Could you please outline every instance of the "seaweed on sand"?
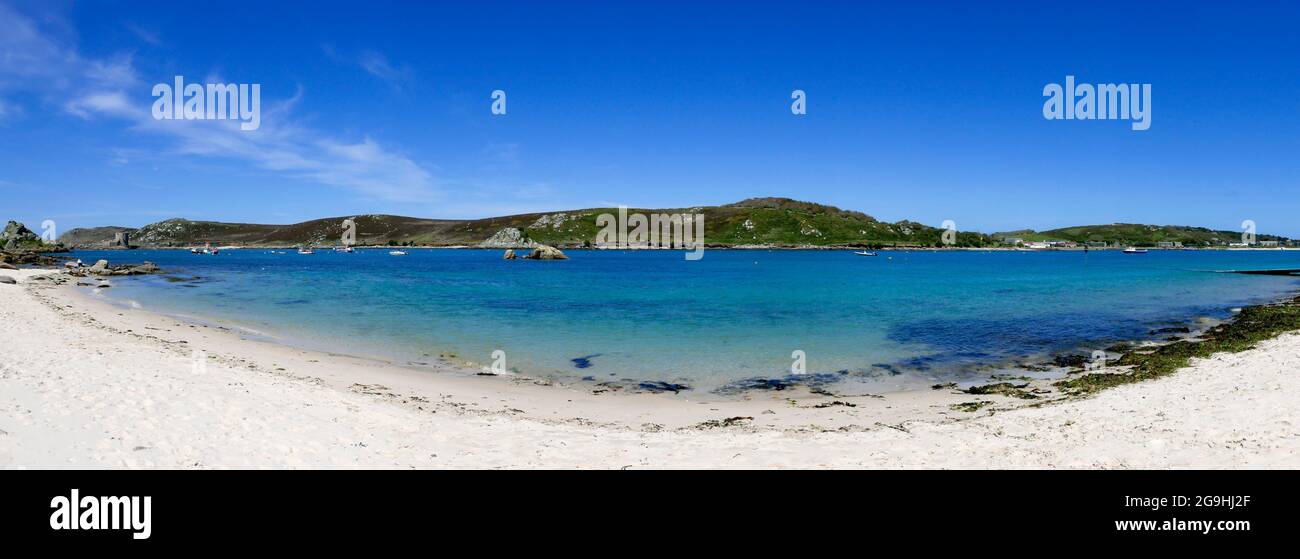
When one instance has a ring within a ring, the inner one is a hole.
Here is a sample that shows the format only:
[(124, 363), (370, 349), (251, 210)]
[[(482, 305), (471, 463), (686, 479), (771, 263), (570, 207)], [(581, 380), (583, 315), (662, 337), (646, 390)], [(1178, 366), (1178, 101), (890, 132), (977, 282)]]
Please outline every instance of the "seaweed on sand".
[(1162, 377), (1188, 365), (1193, 357), (1207, 357), (1220, 352), (1233, 353), (1251, 349), (1259, 342), (1289, 331), (1300, 330), (1300, 296), (1285, 302), (1244, 308), (1232, 321), (1211, 328), (1197, 341), (1182, 340), (1162, 346), (1150, 351), (1130, 351), (1112, 364), (1122, 369), (1114, 372), (1097, 372), (1054, 383), (1058, 388), (1075, 395), (1090, 394), (1115, 386)]
[(1028, 383), (1017, 385), (1006, 382), (997, 383), (970, 387), (963, 392), (970, 394), (982, 395), (995, 394), (999, 394), (1022, 399), (1037, 399), (1037, 396), (1023, 389), (1028, 386)]
[(970, 401), (952, 405), (949, 407), (955, 411), (975, 412), (991, 404), (991, 401)]
[(743, 426), (752, 421), (754, 417), (744, 416), (736, 416), (718, 420), (708, 420), (694, 426), (695, 429), (710, 429)]

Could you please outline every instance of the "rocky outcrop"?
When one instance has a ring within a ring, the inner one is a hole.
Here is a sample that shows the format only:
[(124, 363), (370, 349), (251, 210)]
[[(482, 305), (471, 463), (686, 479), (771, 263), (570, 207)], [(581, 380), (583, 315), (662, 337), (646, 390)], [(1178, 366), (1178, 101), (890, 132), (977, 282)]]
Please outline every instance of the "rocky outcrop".
[(92, 266), (85, 268), (73, 268), (66, 270), (67, 274), (77, 277), (98, 276), (120, 276), (139, 275), (159, 273), (161, 269), (150, 261), (137, 265), (123, 265), (111, 266), (108, 261), (100, 259)]
[(0, 275), (0, 284), (16, 284), (17, 282), (15, 279), (9, 276), (4, 276)]
[(0, 262), (6, 263), (12, 265), (51, 266), (57, 266), (61, 258), (48, 256), (46, 253), (52, 251), (28, 250), (9, 250), (7, 251), (0, 251)]
[(0, 269), (11, 270), (16, 270), (17, 268), (16, 266), (7, 262), (0, 262)]
[(10, 241), (20, 244), (26, 242), (35, 242), (40, 241), (40, 237), (19, 222), (11, 220), (7, 223), (2, 233), (0, 233), (0, 239), (3, 239), (7, 245)]
[(479, 246), (485, 248), (531, 248), (538, 247), (539, 244), (525, 237), (519, 228), (510, 227), (502, 229), (487, 239), (482, 242)]
[(563, 252), (556, 248), (545, 245), (540, 245), (524, 258), (536, 260), (566, 260), (567, 256)]
[(504, 252), (503, 259), (508, 260), (512, 260), (517, 259), (517, 256), (513, 249), (509, 249)]

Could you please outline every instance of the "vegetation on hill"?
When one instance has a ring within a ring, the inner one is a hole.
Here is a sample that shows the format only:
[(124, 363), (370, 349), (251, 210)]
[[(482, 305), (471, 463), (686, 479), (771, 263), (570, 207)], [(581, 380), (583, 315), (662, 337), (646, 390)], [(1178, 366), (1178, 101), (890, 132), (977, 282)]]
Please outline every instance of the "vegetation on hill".
[[(1063, 228), (1040, 232), (1025, 230), (994, 234), (998, 238), (1014, 237), (1030, 241), (1044, 241), (1105, 242), (1112, 245), (1133, 246), (1155, 246), (1161, 242), (1170, 242), (1181, 243), (1185, 246), (1219, 246), (1241, 242), (1242, 233), (1238, 231), (1213, 230), (1201, 227), (1175, 226), (1164, 226), (1116, 223), (1118, 224), (1080, 226)], [(1285, 240), (1285, 238), (1272, 235), (1257, 235), (1256, 241)]]
[[(369, 245), (473, 246), (504, 233), (506, 237), (561, 247), (580, 247), (594, 244), (601, 229), (597, 221), (601, 214), (619, 215), (619, 208), (590, 208), (557, 212), (523, 214), (472, 220), (444, 220), (385, 215), (340, 216), (287, 225), (244, 224), (170, 219), (136, 229), (113, 227), (71, 230), (59, 239), (66, 245), (87, 247), (106, 246), (118, 232), (128, 232), (133, 245), (147, 247), (185, 247), (206, 244), (260, 246), (328, 245), (341, 243), (346, 219), (355, 222), (356, 244)], [(943, 229), (907, 220), (892, 223), (880, 221), (865, 213), (785, 198), (754, 198), (727, 205), (663, 209), (629, 208), (627, 214), (704, 214), (705, 241), (708, 246), (851, 247), (943, 247)], [(1187, 246), (1215, 246), (1240, 241), (1241, 233), (1193, 227), (1116, 224), (1064, 228), (1041, 232), (1027, 230), (990, 235), (968, 232), (956, 233), (954, 247), (1001, 246), (1004, 238), (1015, 237), (1030, 241), (1101, 241), (1113, 245), (1153, 246), (1162, 241), (1180, 242)], [(1258, 240), (1285, 240), (1272, 235), (1258, 235)]]
[[(781, 198), (756, 198), (729, 205), (665, 209), (628, 209), (628, 214), (705, 214), (705, 243), (716, 247), (730, 245), (920, 247), (941, 246), (943, 230), (911, 221), (884, 223), (862, 213), (824, 205)], [(356, 243), (364, 245), (403, 244), (436, 246), (475, 245), (508, 228), (518, 229), (524, 239), (557, 246), (590, 246), (601, 229), (596, 220), (602, 214), (619, 215), (619, 208), (591, 208), (559, 212), (524, 214), (473, 220), (439, 220), (387, 215), (350, 216), (356, 226)], [(128, 231), (135, 246), (181, 247), (205, 244), (285, 246), (303, 244), (338, 244), (343, 234), (343, 222), (350, 217), (343, 216), (287, 225), (263, 225), (170, 219), (135, 229), (108, 227), (69, 230), (61, 239), (78, 246), (94, 246), (111, 240), (116, 232)], [(995, 243), (990, 237), (976, 233), (961, 233), (956, 236), (957, 246), (987, 246)]]

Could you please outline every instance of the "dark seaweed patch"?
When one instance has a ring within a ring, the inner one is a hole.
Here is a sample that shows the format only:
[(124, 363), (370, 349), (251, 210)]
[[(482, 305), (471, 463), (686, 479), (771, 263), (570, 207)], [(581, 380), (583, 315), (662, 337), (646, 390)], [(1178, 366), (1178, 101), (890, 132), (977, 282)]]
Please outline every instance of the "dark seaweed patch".
[(689, 386), (682, 384), (659, 381), (640, 382), (637, 388), (643, 391), (658, 393), (665, 392), (669, 392), (678, 393), (682, 391), (691, 390)]
[(574, 364), (575, 368), (582, 369), (588, 368), (592, 366), (591, 359), (603, 355), (601, 354), (594, 354), (570, 359)]
[(834, 373), (812, 373), (800, 375), (791, 374), (781, 377), (773, 378), (755, 377), (737, 380), (714, 390), (714, 393), (722, 395), (734, 395), (757, 390), (782, 391), (802, 386), (818, 393), (831, 394), (826, 388), (847, 376), (848, 370)]
[(1300, 330), (1300, 296), (1283, 303), (1247, 307), (1229, 322), (1216, 326), (1205, 333), (1200, 341), (1179, 341), (1148, 351), (1130, 351), (1114, 363), (1117, 367), (1114, 371), (1097, 372), (1055, 383), (1058, 388), (1074, 394), (1090, 394), (1110, 387), (1162, 377), (1188, 365), (1193, 357), (1206, 357), (1221, 352), (1233, 353), (1251, 349), (1259, 342), (1286, 332)]
[[(662, 393), (671, 392), (675, 394), (684, 391), (693, 390), (686, 384), (661, 381), (642, 381), (630, 379), (623, 379), (618, 381), (609, 381), (598, 383), (597, 386), (603, 389), (636, 393)], [(595, 377), (584, 377), (584, 380), (593, 379)]]

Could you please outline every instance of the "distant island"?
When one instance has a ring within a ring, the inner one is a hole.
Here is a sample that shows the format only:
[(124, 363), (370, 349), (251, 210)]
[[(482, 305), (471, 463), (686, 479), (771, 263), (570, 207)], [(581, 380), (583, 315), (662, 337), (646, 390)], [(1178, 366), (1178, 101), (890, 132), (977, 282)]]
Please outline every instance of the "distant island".
[[(630, 208), (629, 212), (705, 214), (705, 245), (718, 248), (938, 248), (948, 246), (960, 248), (1001, 248), (1023, 246), (1034, 248), (1185, 247), (1213, 248), (1241, 245), (1241, 233), (1197, 227), (1126, 224), (1079, 226), (1040, 232), (1028, 230), (989, 234), (962, 231), (948, 236), (952, 243), (944, 243), (944, 229), (912, 221), (884, 222), (863, 213), (815, 203), (771, 197), (749, 199), (726, 205), (663, 209)], [(170, 219), (136, 228), (113, 226), (71, 229), (59, 237), (60, 244), (75, 248), (139, 247), (144, 248), (190, 247), (200, 245), (283, 246), (340, 244), (346, 218), (356, 223), (356, 245), (510, 248), (543, 244), (564, 248), (590, 248), (600, 228), (595, 221), (600, 214), (617, 213), (618, 208), (590, 208), (469, 220), (432, 219), (389, 215), (359, 215), (324, 218), (288, 225), (248, 224)], [(1271, 235), (1257, 235), (1256, 246), (1294, 245), (1292, 239)]]

